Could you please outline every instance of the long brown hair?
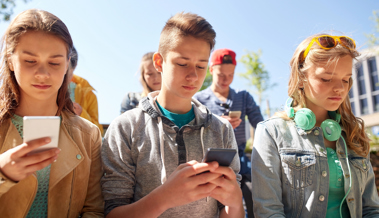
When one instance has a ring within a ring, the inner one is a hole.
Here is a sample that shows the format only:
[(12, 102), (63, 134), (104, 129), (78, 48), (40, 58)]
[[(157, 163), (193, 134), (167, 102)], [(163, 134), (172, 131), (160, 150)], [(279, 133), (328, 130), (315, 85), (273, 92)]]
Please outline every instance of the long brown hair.
[[(9, 69), (8, 60), (13, 53), (18, 43), (19, 37), (29, 31), (39, 31), (54, 35), (58, 37), (64, 41), (67, 47), (67, 59), (69, 59), (73, 46), (73, 42), (67, 27), (58, 17), (46, 11), (34, 9), (30, 9), (23, 12), (16, 16), (7, 29), (1, 40), (1, 44), (0, 81), (0, 124), (14, 115), (16, 109), (19, 105), (20, 99), (20, 88), (16, 80), (14, 72)], [(57, 116), (61, 114), (62, 110), (66, 110), (74, 114), (73, 106), (68, 93), (68, 74), (66, 73), (63, 83), (58, 92), (56, 103), (58, 106)]]
[(142, 97), (143, 96), (147, 96), (147, 94), (154, 91), (148, 85), (144, 77), (144, 72), (145, 74), (144, 68), (144, 64), (149, 61), (149, 62), (153, 63), (153, 59), (154, 52), (149, 52), (145, 54), (144, 54), (141, 60), (140, 69), (140, 81), (143, 87)]
[[(336, 62), (341, 58), (347, 55), (351, 56), (353, 59), (360, 55), (356, 50), (349, 50), (338, 44), (335, 48), (329, 50), (321, 49), (317, 43), (313, 44), (305, 60), (302, 62), (303, 53), (313, 38), (322, 35), (329, 35), (327, 34), (317, 34), (309, 37), (302, 41), (295, 51), (295, 52), (290, 62), (291, 72), (288, 87), (288, 95), (294, 100), (292, 105), (295, 110), (306, 107), (305, 94), (302, 88), (300, 90), (299, 84), (307, 84), (306, 75), (307, 70), (312, 66), (323, 65), (328, 65)], [(351, 109), (349, 97), (347, 96), (340, 106), (338, 110), (341, 115), (341, 122), (342, 128), (346, 131), (347, 139), (346, 143), (348, 147), (359, 155), (364, 157), (368, 155), (369, 151), (369, 139), (364, 130), (364, 121), (360, 118), (355, 117)], [(291, 119), (284, 112), (280, 112), (275, 114), (287, 120)], [(352, 77), (349, 80), (349, 91), (353, 84)]]

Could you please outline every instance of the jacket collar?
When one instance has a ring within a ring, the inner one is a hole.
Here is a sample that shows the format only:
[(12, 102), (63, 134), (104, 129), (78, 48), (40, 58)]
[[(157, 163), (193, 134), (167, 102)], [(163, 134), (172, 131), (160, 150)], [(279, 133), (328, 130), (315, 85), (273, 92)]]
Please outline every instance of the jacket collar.
[(51, 166), (49, 189), (52, 189), (57, 183), (74, 169), (78, 165), (83, 161), (85, 157), (82, 152), (79, 148), (77, 144), (74, 142), (67, 129), (70, 118), (70, 115), (66, 112), (62, 112), (62, 121), (59, 133), (59, 140), (58, 147), (62, 150), (58, 155), (58, 159)]
[[(198, 101), (196, 99), (192, 98), (192, 103), (194, 107), (195, 119), (195, 124), (190, 126), (190, 128), (195, 129), (200, 129), (203, 125), (206, 129), (210, 124), (212, 119), (212, 114), (209, 110), (208, 108), (207, 108)], [(140, 101), (141, 109), (151, 116), (153, 118), (157, 121), (157, 117), (161, 117), (165, 124), (167, 122), (172, 122), (162, 115), (155, 102), (156, 99), (159, 93), (159, 91), (154, 91), (156, 92), (149, 93), (147, 97), (144, 98)]]

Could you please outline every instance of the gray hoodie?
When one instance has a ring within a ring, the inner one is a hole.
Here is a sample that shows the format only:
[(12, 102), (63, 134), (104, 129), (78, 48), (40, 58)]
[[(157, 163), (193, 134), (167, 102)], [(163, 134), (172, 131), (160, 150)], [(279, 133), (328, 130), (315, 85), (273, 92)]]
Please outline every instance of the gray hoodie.
[[(102, 157), (104, 172), (101, 182), (103, 194), (105, 201), (105, 216), (116, 207), (133, 203), (145, 196), (164, 183), (169, 175), (181, 164), (193, 160), (201, 162), (205, 151), (209, 148), (233, 148), (237, 150), (237, 146), (232, 126), (228, 121), (210, 113), (208, 109), (196, 100), (192, 99), (195, 117), (190, 123), (179, 129), (172, 121), (162, 115), (155, 102), (159, 90), (141, 100), (139, 108), (127, 111), (112, 122), (107, 131), (102, 147)], [(205, 198), (188, 204), (168, 209), (160, 216), (169, 218), (176, 217), (218, 217), (221, 206), (214, 198)], [(238, 174), (240, 167), (238, 155), (236, 155), (230, 167), (236, 172), (238, 183), (242, 177)]]

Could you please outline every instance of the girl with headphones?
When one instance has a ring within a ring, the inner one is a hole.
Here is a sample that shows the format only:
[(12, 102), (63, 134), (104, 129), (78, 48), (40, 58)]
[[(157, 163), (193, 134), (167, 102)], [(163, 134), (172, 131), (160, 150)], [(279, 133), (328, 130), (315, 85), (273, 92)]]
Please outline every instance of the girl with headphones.
[(260, 123), (257, 127), (252, 154), (252, 184), (255, 217), (268, 217), (272, 216), (281, 217), (354, 217), (379, 216), (379, 199), (375, 182), (375, 176), (369, 158), (369, 140), (364, 130), (364, 122), (359, 118), (355, 117), (351, 110), (348, 94), (353, 82), (352, 77), (353, 59), (359, 55), (354, 40), (345, 36), (333, 36), (325, 34), (318, 34), (306, 38), (297, 48), (290, 62), (291, 70), (288, 93), (291, 98), (286, 101), (285, 111), (277, 113), (275, 117)]

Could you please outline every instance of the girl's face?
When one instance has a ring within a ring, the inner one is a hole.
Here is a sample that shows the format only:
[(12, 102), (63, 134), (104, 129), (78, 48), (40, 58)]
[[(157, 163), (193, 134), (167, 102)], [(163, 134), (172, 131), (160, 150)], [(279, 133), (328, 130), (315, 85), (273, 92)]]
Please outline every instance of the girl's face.
[(9, 69), (14, 72), (17, 82), (20, 88), (21, 101), (50, 101), (56, 105), (56, 102), (58, 91), (62, 84), (68, 67), (67, 52), (67, 47), (63, 40), (53, 35), (38, 31), (29, 31), (21, 36), (13, 54), (9, 58)]
[(144, 72), (143, 76), (148, 86), (149, 87), (154, 91), (160, 90), (161, 88), (161, 73), (159, 72), (155, 69), (152, 61), (143, 61), (142, 64), (143, 72)]
[(303, 86), (306, 98), (306, 106), (314, 112), (318, 112), (333, 111), (337, 110), (341, 104), (345, 99), (348, 93), (349, 89), (349, 80), (352, 75), (352, 57), (347, 55), (341, 58), (340, 58), (338, 62), (334, 62), (328, 66), (313, 66), (307, 71), (306, 76), (307, 82), (304, 83)]

